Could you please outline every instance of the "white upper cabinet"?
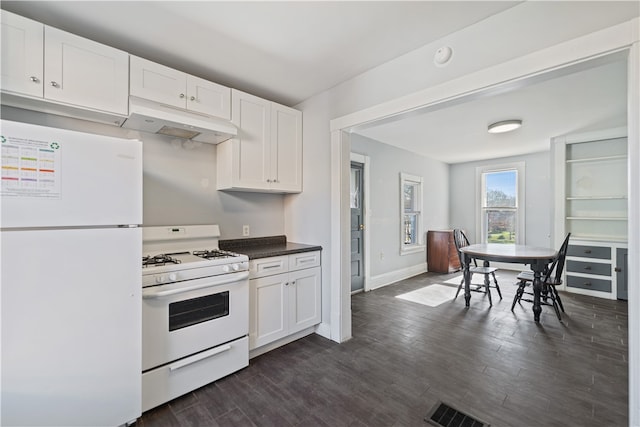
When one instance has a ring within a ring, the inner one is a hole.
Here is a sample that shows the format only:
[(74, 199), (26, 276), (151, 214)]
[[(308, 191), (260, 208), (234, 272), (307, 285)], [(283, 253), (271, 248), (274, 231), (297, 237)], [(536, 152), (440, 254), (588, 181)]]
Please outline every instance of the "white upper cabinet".
[(232, 90), (232, 121), (238, 128), (238, 136), (217, 146), (217, 188), (223, 190), (292, 193), (302, 192), (302, 112), (237, 90)]
[(44, 24), (1, 10), (1, 59), (2, 65), (0, 69), (2, 90), (38, 97), (43, 97), (43, 84), (44, 62), (43, 58), (44, 42)]
[(128, 53), (45, 25), (45, 76), (44, 94), (45, 98), (67, 103), (125, 115), (128, 113)]
[(230, 120), (231, 116), (231, 90), (226, 87), (147, 60), (136, 56), (130, 56), (130, 95), (198, 113)]
[[(2, 10), (2, 92), (6, 93), (38, 98), (57, 103), (122, 115), (128, 114), (128, 53), (42, 24)], [(7, 98), (3, 97), (3, 104), (22, 106)]]

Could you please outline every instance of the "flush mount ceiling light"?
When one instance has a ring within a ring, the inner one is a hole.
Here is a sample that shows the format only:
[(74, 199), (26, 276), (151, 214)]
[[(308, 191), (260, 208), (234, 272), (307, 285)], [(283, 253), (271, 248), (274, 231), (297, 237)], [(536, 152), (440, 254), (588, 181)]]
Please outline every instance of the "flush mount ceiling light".
[(522, 126), (522, 120), (516, 119), (511, 120), (507, 120), (493, 123), (488, 126), (488, 133), (502, 133), (512, 131)]

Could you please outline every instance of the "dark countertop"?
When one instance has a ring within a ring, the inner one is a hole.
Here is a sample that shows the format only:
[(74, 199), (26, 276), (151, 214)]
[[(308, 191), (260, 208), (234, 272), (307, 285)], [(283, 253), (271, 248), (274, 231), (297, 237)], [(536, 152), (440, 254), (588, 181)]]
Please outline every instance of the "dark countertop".
[(286, 236), (272, 236), (268, 237), (222, 240), (218, 241), (220, 249), (247, 255), (251, 259), (256, 259), (307, 252), (322, 250), (322, 246), (287, 242)]

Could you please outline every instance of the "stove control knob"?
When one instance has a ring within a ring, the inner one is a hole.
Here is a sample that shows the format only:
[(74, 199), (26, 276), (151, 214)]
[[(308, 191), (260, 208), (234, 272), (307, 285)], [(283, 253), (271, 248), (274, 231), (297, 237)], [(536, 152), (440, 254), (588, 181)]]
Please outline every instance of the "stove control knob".
[(230, 272), (230, 268), (229, 265), (223, 265), (222, 268), (223, 272), (227, 273)]
[(175, 281), (177, 280), (177, 276), (176, 273), (170, 273), (169, 276), (169, 280), (171, 281)]
[(164, 279), (163, 276), (158, 275), (158, 276), (155, 277), (156, 284), (157, 283), (162, 283)]
[(232, 268), (234, 271), (239, 271), (240, 267), (238, 264), (234, 264), (233, 263)]

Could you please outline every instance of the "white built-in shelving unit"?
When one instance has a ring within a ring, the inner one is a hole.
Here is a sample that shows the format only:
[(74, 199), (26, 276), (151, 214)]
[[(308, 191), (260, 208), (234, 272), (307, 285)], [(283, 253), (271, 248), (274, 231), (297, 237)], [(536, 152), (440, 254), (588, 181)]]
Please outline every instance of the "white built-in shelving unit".
[(613, 299), (625, 296), (622, 288), (626, 289), (626, 282), (621, 274), (628, 233), (628, 165), (626, 127), (552, 138), (552, 164), (554, 192), (554, 241), (558, 247), (567, 233), (571, 233), (570, 248), (567, 260), (564, 289), (568, 291)]

